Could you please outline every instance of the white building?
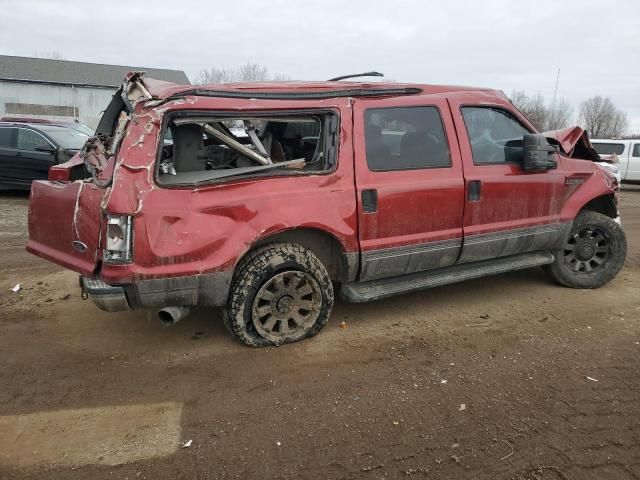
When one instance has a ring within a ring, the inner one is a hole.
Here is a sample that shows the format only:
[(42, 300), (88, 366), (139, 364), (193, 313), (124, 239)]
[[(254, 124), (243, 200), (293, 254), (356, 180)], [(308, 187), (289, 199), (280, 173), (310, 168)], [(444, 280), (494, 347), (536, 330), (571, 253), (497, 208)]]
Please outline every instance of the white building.
[(32, 117), (54, 119), (75, 119), (94, 128), (100, 119), (101, 113), (108, 104), (114, 92), (120, 85), (126, 73), (132, 71), (144, 71), (148, 77), (181, 84), (190, 84), (189, 80), (183, 71), (162, 69), (97, 64), (64, 60), (46, 59), (0, 55), (0, 117)]

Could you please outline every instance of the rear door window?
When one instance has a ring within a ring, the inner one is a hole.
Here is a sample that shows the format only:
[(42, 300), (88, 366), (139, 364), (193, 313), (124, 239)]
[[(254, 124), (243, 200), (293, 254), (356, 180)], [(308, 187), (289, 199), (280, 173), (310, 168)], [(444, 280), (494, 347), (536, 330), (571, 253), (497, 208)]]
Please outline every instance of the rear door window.
[(36, 151), (36, 147), (44, 145), (50, 145), (49, 141), (39, 133), (29, 129), (19, 128), (17, 138), (17, 148), (23, 150), (32, 151)]
[(14, 128), (0, 127), (0, 148), (12, 148), (12, 141), (13, 133), (15, 130)]
[(531, 132), (507, 111), (492, 107), (474, 107), (462, 107), (462, 114), (469, 138), (474, 162), (476, 165), (510, 163), (520, 163), (523, 158), (523, 136)]
[(625, 151), (625, 145), (621, 143), (591, 143), (599, 155), (613, 155), (611, 154), (620, 155)]
[(365, 140), (367, 165), (371, 171), (390, 171), (450, 167), (451, 161), (448, 146), (440, 113), (436, 107), (428, 106), (421, 107), (400, 107), (369, 109), (365, 112)]
[(640, 157), (640, 143), (638, 143), (634, 145), (634, 146), (632, 154), (633, 157)]

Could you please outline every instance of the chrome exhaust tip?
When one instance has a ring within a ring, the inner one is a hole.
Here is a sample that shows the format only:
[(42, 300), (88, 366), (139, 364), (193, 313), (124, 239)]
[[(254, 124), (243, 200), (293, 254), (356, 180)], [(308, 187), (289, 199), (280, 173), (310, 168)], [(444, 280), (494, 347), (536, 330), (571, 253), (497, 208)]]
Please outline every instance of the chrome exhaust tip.
[(157, 315), (162, 325), (168, 327), (173, 326), (189, 314), (191, 308), (183, 306), (172, 306), (168, 307), (165, 307), (159, 310)]

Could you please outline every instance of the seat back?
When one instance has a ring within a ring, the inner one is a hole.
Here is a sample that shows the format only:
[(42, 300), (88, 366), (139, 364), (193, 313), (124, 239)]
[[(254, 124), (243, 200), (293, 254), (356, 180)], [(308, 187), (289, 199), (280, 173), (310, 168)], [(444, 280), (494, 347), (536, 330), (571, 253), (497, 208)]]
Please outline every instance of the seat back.
[(205, 162), (203, 158), (204, 144), (202, 131), (199, 125), (184, 124), (186, 125), (171, 126), (171, 130), (173, 141), (173, 149), (174, 167), (177, 172), (200, 171), (205, 170)]

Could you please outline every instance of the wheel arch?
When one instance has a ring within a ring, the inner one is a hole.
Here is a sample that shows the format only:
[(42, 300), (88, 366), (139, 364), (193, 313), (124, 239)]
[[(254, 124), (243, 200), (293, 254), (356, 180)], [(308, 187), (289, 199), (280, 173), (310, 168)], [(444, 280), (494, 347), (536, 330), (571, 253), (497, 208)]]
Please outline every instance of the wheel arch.
[(331, 279), (338, 282), (350, 281), (356, 278), (359, 265), (359, 255), (355, 252), (346, 252), (344, 245), (336, 236), (324, 230), (311, 227), (296, 227), (272, 233), (253, 242), (250, 247), (236, 259), (236, 266), (249, 254), (258, 248), (268, 244), (277, 243), (288, 243), (297, 244), (313, 252), (325, 267)]
[(611, 218), (615, 219), (618, 215), (618, 210), (616, 202), (614, 198), (614, 194), (612, 193), (598, 196), (590, 200), (585, 204), (584, 204), (580, 210), (580, 212), (585, 210), (594, 211), (606, 215)]

